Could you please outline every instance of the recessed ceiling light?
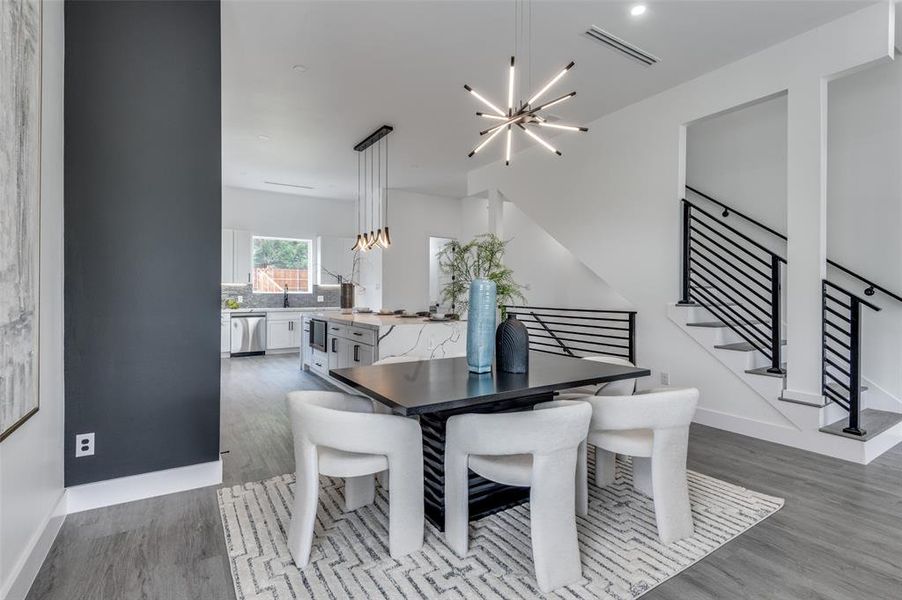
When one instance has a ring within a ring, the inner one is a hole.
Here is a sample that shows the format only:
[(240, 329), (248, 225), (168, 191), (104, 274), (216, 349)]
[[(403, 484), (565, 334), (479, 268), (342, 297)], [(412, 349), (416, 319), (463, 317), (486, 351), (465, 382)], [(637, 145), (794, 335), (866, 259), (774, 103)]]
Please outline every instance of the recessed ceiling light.
[(260, 134), (262, 135), (260, 135), (257, 136), (258, 140), (263, 141), (261, 142), (266, 142), (270, 141), (271, 138), (269, 136)]
[(300, 73), (306, 72), (308, 70), (307, 66), (306, 66), (302, 64), (296, 64), (292, 66), (293, 70)]
[(630, 14), (635, 17), (641, 16), (645, 13), (647, 9), (646, 5), (642, 4), (634, 5), (630, 10)]

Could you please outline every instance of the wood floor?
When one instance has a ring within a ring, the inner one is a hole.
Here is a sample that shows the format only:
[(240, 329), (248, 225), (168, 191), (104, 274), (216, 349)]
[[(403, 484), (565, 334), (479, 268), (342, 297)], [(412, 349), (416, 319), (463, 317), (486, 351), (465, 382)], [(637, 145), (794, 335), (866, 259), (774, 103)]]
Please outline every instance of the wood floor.
[[(650, 600), (739, 599), (838, 599), (897, 600), (902, 598), (902, 445), (866, 467), (859, 466), (701, 426), (693, 426), (688, 466), (697, 471), (787, 500), (784, 509), (642, 598)], [(27, 599), (31, 600), (228, 600), (235, 599), (214, 489), (207, 488), (72, 515), (68, 517)], [(284, 392), (296, 389), (321, 389), (327, 387), (320, 379), (297, 370), (296, 355), (222, 360), (222, 441), (225, 485), (259, 480), (293, 470), (293, 456), (284, 403)]]

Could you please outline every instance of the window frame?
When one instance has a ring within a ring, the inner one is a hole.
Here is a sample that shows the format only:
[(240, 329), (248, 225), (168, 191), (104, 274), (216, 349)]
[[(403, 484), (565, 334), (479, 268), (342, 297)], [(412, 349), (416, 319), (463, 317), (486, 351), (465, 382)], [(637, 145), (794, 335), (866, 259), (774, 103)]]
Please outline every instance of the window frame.
[(304, 242), (307, 246), (307, 259), (308, 263), (307, 268), (308, 273), (307, 280), (308, 284), (307, 291), (288, 291), (288, 295), (310, 295), (314, 293), (314, 283), (311, 274), (314, 261), (311, 254), (314, 250), (312, 239), (300, 238), (295, 238), (280, 236), (269, 236), (252, 234), (251, 239), (250, 257), (252, 280), (251, 285), (253, 294), (282, 294), (286, 292), (278, 292), (258, 291), (256, 287), (256, 279), (255, 275), (257, 267), (254, 260), (255, 250), (255, 241), (259, 239), (264, 240), (277, 240), (291, 242)]

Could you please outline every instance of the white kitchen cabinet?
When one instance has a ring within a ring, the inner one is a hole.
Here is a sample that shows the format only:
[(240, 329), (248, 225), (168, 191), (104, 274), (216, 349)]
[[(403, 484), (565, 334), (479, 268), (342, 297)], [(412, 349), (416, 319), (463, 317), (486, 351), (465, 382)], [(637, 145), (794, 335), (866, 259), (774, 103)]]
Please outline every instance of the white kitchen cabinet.
[(251, 283), (252, 263), (252, 232), (243, 230), (223, 229), (221, 247), (221, 280), (225, 283), (240, 283), (247, 284)]
[(375, 360), (375, 347), (369, 344), (349, 343), (349, 367), (355, 367), (372, 365)]
[(221, 353), (229, 353), (231, 344), (230, 321), (231, 321), (229, 313), (221, 313)]
[(300, 313), (284, 312), (269, 312), (267, 315), (267, 350), (299, 349), (302, 338), (302, 330), (301, 317)]

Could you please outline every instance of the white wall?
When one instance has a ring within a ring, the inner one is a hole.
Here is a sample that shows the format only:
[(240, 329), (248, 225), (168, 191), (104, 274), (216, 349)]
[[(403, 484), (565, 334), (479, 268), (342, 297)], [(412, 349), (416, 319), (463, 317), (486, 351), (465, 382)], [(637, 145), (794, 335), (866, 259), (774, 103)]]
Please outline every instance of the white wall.
[(222, 192), (222, 228), (248, 230), (260, 235), (314, 239), (317, 235), (330, 236), (356, 236), (356, 206), (354, 202), (295, 195), (224, 186)]
[[(902, 154), (902, 60), (898, 60), (831, 82), (829, 89), (828, 189), (827, 212), (827, 249), (831, 258), (898, 294), (902, 294)], [(897, 398), (902, 398), (902, 304), (879, 293), (868, 299), (884, 309), (879, 314), (864, 310), (862, 372), (876, 393), (875, 384)], [(831, 277), (851, 291), (862, 292), (862, 285), (831, 270)]]
[[(508, 242), (503, 262), (514, 271), (515, 280), (527, 287), (525, 294), (528, 305), (573, 308), (603, 308), (615, 310), (628, 310), (632, 308), (629, 302), (521, 210), (512, 202), (506, 201), (501, 204), (501, 227), (496, 233)], [(488, 199), (468, 198), (463, 204), (463, 221), (468, 229), (463, 235), (464, 241), (489, 230), (489, 214)]]
[(461, 234), (461, 199), (394, 190), (390, 193), (390, 227), (392, 246), (382, 251), (382, 305), (387, 309), (427, 310), (429, 305), (429, 237), (444, 237), (458, 239)]
[(65, 507), (63, 481), (64, 433), (63, 343), (63, 74), (64, 48), (63, 3), (54, 1), (43, 4), (43, 69), (42, 174), (41, 239), (40, 355), (40, 410), (0, 445), (0, 597), (10, 600), (24, 598), (64, 518)]
[(670, 373), (673, 384), (694, 385), (701, 389), (699, 417), (738, 430), (737, 418), (756, 426), (786, 427), (786, 419), (687, 336), (666, 316), (666, 305), (678, 299), (679, 267), (679, 200), (684, 194), (686, 124), (789, 90), (787, 173), (787, 224), (791, 241), (788, 260), (795, 265), (788, 277), (790, 335), (794, 336), (787, 391), (819, 397), (820, 381), (820, 280), (825, 240), (823, 173), (823, 82), (832, 75), (879, 60), (890, 60), (892, 39), (890, 4), (874, 5), (594, 121), (585, 135), (561, 134), (554, 139), (564, 156), (557, 159), (538, 147), (516, 154), (509, 168), (498, 162), (469, 173), (469, 194), (497, 189), (632, 303), (639, 313), (638, 344), (640, 363)]
[[(902, 172), (902, 61), (878, 65), (833, 81), (828, 89), (827, 256), (896, 292), (902, 292)], [(687, 134), (687, 182), (782, 232), (786, 232), (786, 96), (781, 97), (691, 125)], [(864, 310), (862, 373), (869, 380), (897, 398), (902, 397), (902, 304), (879, 294), (869, 299), (884, 309), (879, 313)], [(830, 279), (861, 295), (862, 284), (829, 268)], [(758, 239), (772, 237), (752, 229)], [(730, 224), (742, 226), (742, 222), (732, 218)]]

